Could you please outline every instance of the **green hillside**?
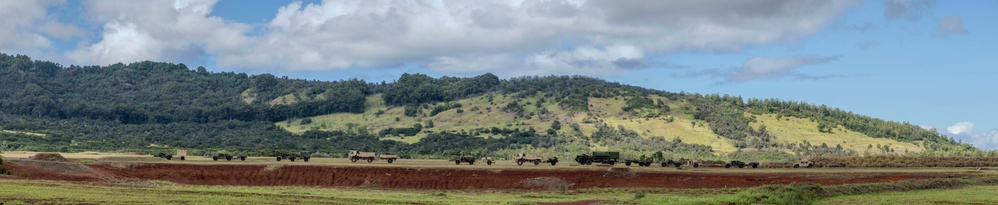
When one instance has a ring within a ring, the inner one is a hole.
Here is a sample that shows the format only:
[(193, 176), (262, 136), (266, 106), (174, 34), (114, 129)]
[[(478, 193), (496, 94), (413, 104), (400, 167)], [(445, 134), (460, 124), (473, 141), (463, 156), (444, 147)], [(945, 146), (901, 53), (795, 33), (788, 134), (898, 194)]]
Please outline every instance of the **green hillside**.
[(265, 74), (252, 76), (240, 73), (212, 73), (203, 68), (192, 69), (182, 64), (142, 62), (104, 66), (64, 66), (23, 56), (0, 55), (0, 151), (19, 150), (44, 151), (169, 151), (180, 147), (195, 152), (211, 150), (263, 154), (273, 150), (296, 150), (320, 153), (336, 153), (352, 149), (397, 153), (404, 157), (443, 158), (460, 154), (488, 155), (507, 157), (520, 151), (569, 158), (575, 155), (596, 150), (622, 151), (627, 158), (654, 154), (656, 158), (675, 158), (769, 160), (789, 160), (811, 156), (908, 154), (913, 155), (975, 155), (990, 154), (911, 124), (886, 121), (828, 107), (773, 99), (744, 99), (736, 96), (674, 93), (619, 84), (584, 76), (539, 76), (502, 79), (489, 73), (469, 78), (447, 77), (435, 78), (420, 74), (404, 74), (395, 82), (371, 83), (356, 79), (328, 82), (293, 79)]

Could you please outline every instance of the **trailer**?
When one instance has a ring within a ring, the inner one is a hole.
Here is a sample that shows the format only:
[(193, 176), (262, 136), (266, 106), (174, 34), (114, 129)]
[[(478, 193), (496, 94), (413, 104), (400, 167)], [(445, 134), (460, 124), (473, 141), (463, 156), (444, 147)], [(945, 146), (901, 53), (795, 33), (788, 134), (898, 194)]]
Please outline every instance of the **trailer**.
[(521, 165), (525, 163), (526, 162), (531, 162), (535, 165), (539, 165), (542, 161), (543, 157), (535, 155), (533, 156), (529, 156), (524, 153), (520, 153), (522, 154), (516, 154), (514, 158), (515, 162), (516, 160), (517, 165)]

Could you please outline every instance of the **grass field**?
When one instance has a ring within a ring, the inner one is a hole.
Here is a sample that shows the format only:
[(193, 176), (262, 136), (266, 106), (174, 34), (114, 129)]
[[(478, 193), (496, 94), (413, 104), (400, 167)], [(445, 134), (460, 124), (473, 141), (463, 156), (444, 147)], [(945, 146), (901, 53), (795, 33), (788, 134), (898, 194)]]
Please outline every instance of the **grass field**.
[(904, 205), (937, 204), (998, 204), (998, 196), (994, 196), (998, 191), (998, 186), (968, 186), (963, 188), (949, 189), (925, 190), (902, 192), (892, 192), (871, 194), (834, 197), (818, 201), (818, 204), (836, 205), (837, 204), (876, 204), (887, 205), (891, 204)]
[[(998, 192), (998, 185), (977, 185), (952, 188), (930, 188), (911, 191), (892, 191), (876, 193), (847, 195), (824, 198), (783, 191), (765, 191), (761, 188), (741, 189), (596, 189), (540, 192), (536, 191), (442, 191), (386, 190), (375, 187), (355, 188), (277, 187), (211, 186), (183, 185), (160, 181), (123, 181), (101, 184), (38, 180), (13, 180), (0, 178), (0, 201), (7, 205), (14, 204), (531, 204), (557, 202), (577, 202), (615, 204), (752, 204), (778, 202), (828, 204), (997, 204), (998, 200), (993, 194)], [(798, 198), (798, 201), (772, 200), (772, 197)], [(788, 185), (775, 190), (786, 189), (794, 185)]]
[(514, 191), (430, 191), (384, 190), (372, 188), (324, 188), (302, 187), (248, 187), (226, 186), (199, 186), (181, 185), (158, 181), (142, 181), (122, 182), (110, 185), (87, 183), (73, 183), (57, 181), (31, 180), (0, 180), (0, 201), (7, 205), (27, 203), (34, 204), (534, 204), (544, 202), (604, 201), (613, 204), (626, 203), (649, 204), (661, 204), (661, 202), (708, 203), (730, 195), (723, 193), (731, 190), (704, 190), (700, 191), (680, 190), (628, 190), (608, 189), (556, 192)]

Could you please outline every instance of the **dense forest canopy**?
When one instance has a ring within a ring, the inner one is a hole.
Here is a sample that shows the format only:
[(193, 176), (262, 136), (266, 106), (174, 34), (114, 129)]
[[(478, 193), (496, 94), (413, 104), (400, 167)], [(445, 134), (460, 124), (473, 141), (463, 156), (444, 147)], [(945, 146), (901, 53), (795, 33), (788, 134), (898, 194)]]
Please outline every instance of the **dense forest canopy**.
[[(877, 138), (885, 138), (905, 142), (921, 142), (930, 154), (967, 155), (979, 152), (976, 148), (911, 124), (886, 121), (824, 106), (770, 99), (744, 99), (736, 96), (675, 93), (624, 85), (584, 76), (532, 76), (502, 79), (490, 73), (468, 78), (450, 77), (435, 78), (421, 74), (404, 74), (395, 82), (372, 83), (357, 79), (327, 82), (277, 77), (269, 74), (251, 75), (229, 72), (211, 73), (202, 67), (191, 69), (185, 65), (150, 61), (102, 66), (64, 66), (51, 62), (34, 60), (22, 55), (14, 56), (0, 53), (0, 135), (0, 150), (67, 151), (96, 150), (100, 151), (194, 149), (220, 149), (248, 151), (275, 150), (300, 150), (318, 152), (333, 152), (352, 149), (381, 150), (412, 156), (432, 157), (457, 154), (461, 152), (482, 153), (496, 150), (526, 147), (554, 147), (579, 141), (553, 130), (526, 130), (498, 128), (432, 133), (418, 142), (410, 144), (378, 139), (382, 136), (422, 131), (419, 126), (370, 131), (358, 128), (332, 131), (311, 131), (296, 135), (275, 126), (274, 122), (335, 113), (360, 113), (366, 110), (368, 96), (380, 95), (386, 106), (414, 108), (424, 104), (443, 103), (481, 95), (504, 94), (525, 97), (539, 94), (573, 113), (590, 113), (590, 98), (624, 98), (627, 106), (619, 108), (626, 112), (647, 112), (646, 117), (658, 117), (673, 113), (689, 113), (697, 120), (708, 123), (714, 133), (734, 142), (739, 149), (751, 149), (763, 152), (786, 149), (809, 155), (851, 155), (856, 154), (829, 146), (777, 143), (766, 129), (749, 126), (754, 120), (745, 113), (778, 115), (816, 120), (822, 132), (840, 126)], [(615, 143), (624, 141), (642, 145), (628, 148), (652, 151), (664, 149), (691, 150), (696, 153), (712, 151), (709, 146), (684, 143), (677, 141), (636, 138), (635, 131), (609, 126), (598, 126), (594, 134), (581, 139), (586, 143)], [(688, 102), (691, 106), (682, 109), (670, 107), (661, 100), (649, 96), (660, 96), (672, 101)], [(500, 138), (481, 138), (472, 133), (489, 133), (504, 136)], [(460, 104), (449, 104), (432, 114), (451, 109), (461, 110)], [(510, 103), (504, 109), (516, 111), (526, 105)]]

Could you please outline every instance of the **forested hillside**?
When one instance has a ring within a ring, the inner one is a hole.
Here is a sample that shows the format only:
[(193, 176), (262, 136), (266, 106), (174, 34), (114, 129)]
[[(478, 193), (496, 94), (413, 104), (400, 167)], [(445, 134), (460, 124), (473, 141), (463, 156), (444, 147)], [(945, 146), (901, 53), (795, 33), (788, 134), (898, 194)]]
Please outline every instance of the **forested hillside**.
[(622, 150), (627, 156), (651, 155), (657, 158), (670, 157), (721, 159), (728, 158), (786, 160), (810, 156), (905, 154), (936, 155), (977, 155), (990, 154), (911, 124), (885, 121), (829, 107), (770, 99), (743, 99), (738, 96), (673, 93), (623, 85), (585, 76), (551, 76), (502, 79), (490, 73), (468, 78), (445, 77), (435, 78), (420, 74), (404, 74), (397, 81), (373, 83), (355, 79), (329, 82), (292, 79), (265, 74), (251, 76), (241, 73), (209, 73), (204, 67), (190, 68), (182, 64), (142, 62), (104, 66), (64, 66), (23, 56), (0, 55), (0, 147), (0, 151), (22, 150), (39, 151), (109, 151), (226, 150), (231, 152), (266, 153), (270, 150), (297, 150), (321, 153), (337, 153), (351, 149), (397, 153), (405, 157), (446, 157), (458, 154), (499, 155), (525, 151), (566, 157), (594, 150)]

